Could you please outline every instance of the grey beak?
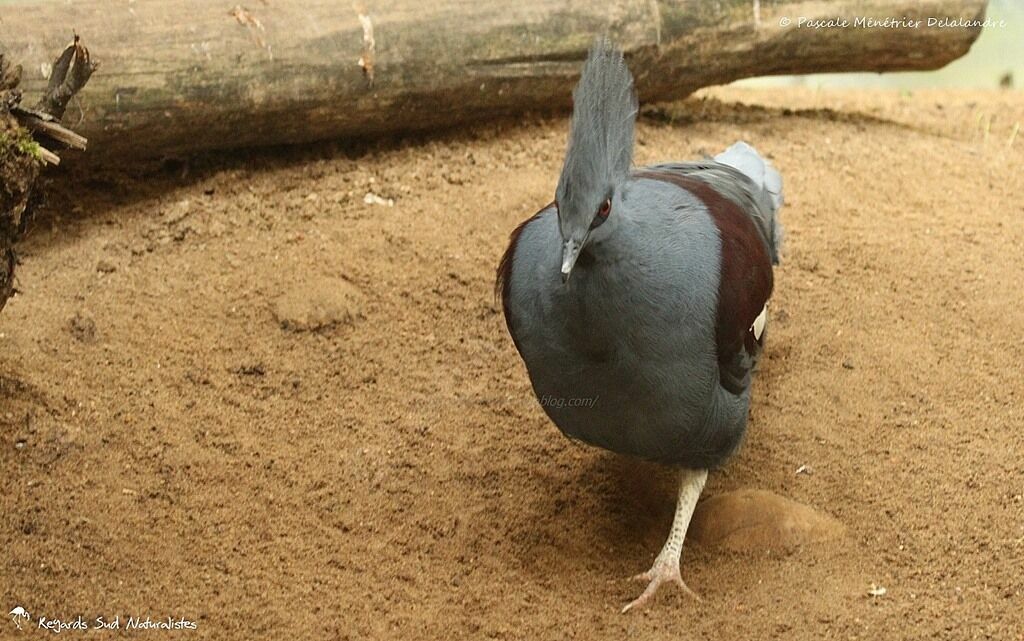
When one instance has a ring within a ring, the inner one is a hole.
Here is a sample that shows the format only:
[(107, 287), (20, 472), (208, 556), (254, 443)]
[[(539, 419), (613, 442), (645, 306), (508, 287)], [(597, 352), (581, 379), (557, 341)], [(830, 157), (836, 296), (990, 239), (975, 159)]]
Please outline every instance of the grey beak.
[(566, 283), (570, 277), (571, 273), (582, 247), (582, 243), (577, 243), (574, 239), (570, 238), (564, 242), (563, 249), (563, 258), (561, 268), (562, 283)]

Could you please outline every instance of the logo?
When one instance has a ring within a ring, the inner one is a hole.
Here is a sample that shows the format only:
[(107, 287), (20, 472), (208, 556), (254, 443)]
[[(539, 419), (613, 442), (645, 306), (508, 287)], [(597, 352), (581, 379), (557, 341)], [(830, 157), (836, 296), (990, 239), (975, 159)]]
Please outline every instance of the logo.
[(166, 631), (195, 630), (199, 627), (197, 622), (183, 617), (168, 616), (155, 618), (150, 615), (128, 615), (123, 623), (120, 613), (111, 617), (104, 615), (99, 615), (92, 619), (88, 619), (80, 613), (73, 619), (63, 619), (37, 615), (35, 624), (32, 623), (32, 616), (21, 606), (16, 606), (8, 613), (19, 631), (34, 627), (51, 631), (56, 634), (67, 631), (87, 631), (92, 629), (123, 630), (162, 630)]
[(29, 613), (21, 606), (17, 606), (11, 610), (9, 614), (19, 630), (22, 630), (21, 621), (30, 622), (31, 618)]

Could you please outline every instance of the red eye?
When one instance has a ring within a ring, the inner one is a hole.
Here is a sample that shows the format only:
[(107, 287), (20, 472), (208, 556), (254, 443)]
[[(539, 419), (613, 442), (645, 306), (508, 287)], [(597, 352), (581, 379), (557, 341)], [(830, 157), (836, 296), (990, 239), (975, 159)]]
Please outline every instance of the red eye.
[(610, 213), (611, 203), (610, 198), (607, 198), (599, 207), (591, 224), (591, 230), (597, 227), (607, 220)]

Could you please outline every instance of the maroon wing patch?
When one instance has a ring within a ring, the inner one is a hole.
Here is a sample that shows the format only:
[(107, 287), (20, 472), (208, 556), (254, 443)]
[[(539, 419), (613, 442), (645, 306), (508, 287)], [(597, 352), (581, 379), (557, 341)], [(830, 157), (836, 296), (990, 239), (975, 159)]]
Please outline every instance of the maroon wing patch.
[[(744, 349), (748, 355), (753, 355), (760, 347), (750, 328), (770, 297), (773, 286), (773, 276), (771, 259), (767, 248), (752, 219), (736, 203), (720, 194), (710, 185), (692, 176), (666, 171), (638, 171), (636, 177), (659, 180), (673, 184), (691, 193), (703, 202), (709, 211), (721, 237), (721, 258), (716, 327), (716, 340), (719, 364), (724, 378), (727, 371), (731, 370)], [(735, 385), (725, 385), (736, 393)]]

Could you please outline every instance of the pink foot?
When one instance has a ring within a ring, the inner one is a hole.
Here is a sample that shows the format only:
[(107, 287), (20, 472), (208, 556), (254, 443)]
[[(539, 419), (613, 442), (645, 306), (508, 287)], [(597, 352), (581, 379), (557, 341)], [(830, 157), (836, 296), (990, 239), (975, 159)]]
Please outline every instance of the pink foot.
[(632, 609), (646, 606), (664, 582), (675, 584), (681, 588), (688, 594), (698, 601), (702, 601), (700, 597), (688, 587), (682, 579), (678, 561), (664, 561), (659, 557), (649, 571), (634, 576), (631, 580), (648, 582), (647, 587), (640, 596), (625, 606), (621, 612), (626, 613)]

